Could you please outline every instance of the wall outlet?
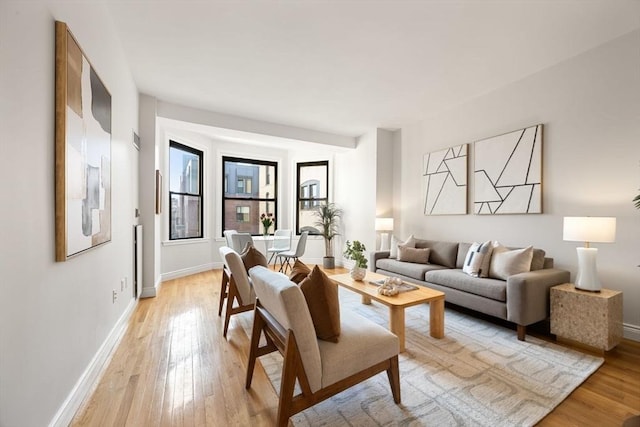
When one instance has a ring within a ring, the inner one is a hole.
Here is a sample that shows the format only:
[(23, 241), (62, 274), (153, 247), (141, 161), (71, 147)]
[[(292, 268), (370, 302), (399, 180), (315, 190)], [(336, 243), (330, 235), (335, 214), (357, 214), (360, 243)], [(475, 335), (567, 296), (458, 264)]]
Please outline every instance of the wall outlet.
[(114, 289), (112, 293), (112, 303), (115, 303), (117, 299), (118, 295), (117, 296), (117, 291)]

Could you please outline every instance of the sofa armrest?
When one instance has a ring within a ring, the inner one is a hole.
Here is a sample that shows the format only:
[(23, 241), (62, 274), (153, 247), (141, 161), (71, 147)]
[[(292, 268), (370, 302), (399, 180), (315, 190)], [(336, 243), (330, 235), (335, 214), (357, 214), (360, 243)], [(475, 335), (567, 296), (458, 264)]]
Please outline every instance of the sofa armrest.
[(523, 326), (532, 324), (547, 318), (549, 314), (549, 300), (550, 288), (556, 285), (569, 282), (570, 278), (570, 272), (565, 270), (557, 269), (544, 269), (518, 274), (508, 277), (506, 290), (507, 302), (507, 320)]
[(391, 255), (389, 250), (386, 251), (374, 251), (370, 253), (369, 260), (369, 265), (370, 271), (376, 272), (376, 261), (379, 259), (387, 258)]

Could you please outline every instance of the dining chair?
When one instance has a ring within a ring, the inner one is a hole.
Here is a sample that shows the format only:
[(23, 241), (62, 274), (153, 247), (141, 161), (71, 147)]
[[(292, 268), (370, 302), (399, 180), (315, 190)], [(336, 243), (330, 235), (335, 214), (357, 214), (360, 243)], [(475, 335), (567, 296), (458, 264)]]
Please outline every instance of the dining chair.
[(224, 262), (225, 266), (230, 272), (228, 283), (228, 293), (223, 330), (223, 336), (226, 338), (231, 315), (249, 311), (253, 309), (255, 301), (255, 294), (249, 277), (242, 259), (238, 253), (231, 248), (223, 246), (219, 250)]
[(237, 230), (231, 229), (227, 230), (225, 230), (224, 229), (223, 234), (226, 239), (227, 244), (225, 245), (228, 247), (233, 248), (232, 235), (238, 233)]
[(291, 250), (291, 245), (292, 231), (288, 229), (280, 229), (275, 231), (273, 239), (273, 243), (271, 247), (267, 249), (267, 255), (271, 254), (268, 260), (269, 265), (274, 258), (278, 259), (277, 258), (277, 254)]
[(307, 230), (301, 234), (296, 247), (296, 251), (285, 251), (277, 254), (276, 259), (280, 259), (280, 267), (279, 271), (285, 273), (288, 271), (286, 270), (292, 268), (291, 262), (296, 260), (300, 258), (304, 253), (306, 248), (306, 243), (308, 235)]
[(253, 239), (250, 233), (235, 233), (231, 235), (232, 240), (232, 244), (231, 248), (235, 250), (239, 255), (243, 252), (247, 244), (254, 245)]

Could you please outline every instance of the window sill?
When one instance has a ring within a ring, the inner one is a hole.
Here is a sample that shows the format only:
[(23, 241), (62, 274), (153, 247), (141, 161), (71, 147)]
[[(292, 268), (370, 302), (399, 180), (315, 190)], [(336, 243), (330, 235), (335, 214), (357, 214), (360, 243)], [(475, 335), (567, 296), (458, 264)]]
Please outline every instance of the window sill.
[(165, 240), (161, 242), (162, 246), (176, 246), (183, 245), (198, 244), (207, 243), (211, 240), (207, 237), (203, 238), (192, 239), (174, 240)]

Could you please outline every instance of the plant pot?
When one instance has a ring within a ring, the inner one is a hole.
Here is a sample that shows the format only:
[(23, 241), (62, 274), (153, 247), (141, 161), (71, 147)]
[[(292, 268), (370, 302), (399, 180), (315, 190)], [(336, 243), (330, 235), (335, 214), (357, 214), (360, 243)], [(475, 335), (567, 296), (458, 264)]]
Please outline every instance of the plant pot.
[(350, 274), (353, 280), (360, 281), (361, 281), (365, 278), (366, 274), (366, 268), (354, 266), (351, 270)]
[(331, 256), (332, 257), (328, 257), (327, 256), (323, 257), (323, 268), (328, 269), (334, 269), (335, 267), (335, 258)]

